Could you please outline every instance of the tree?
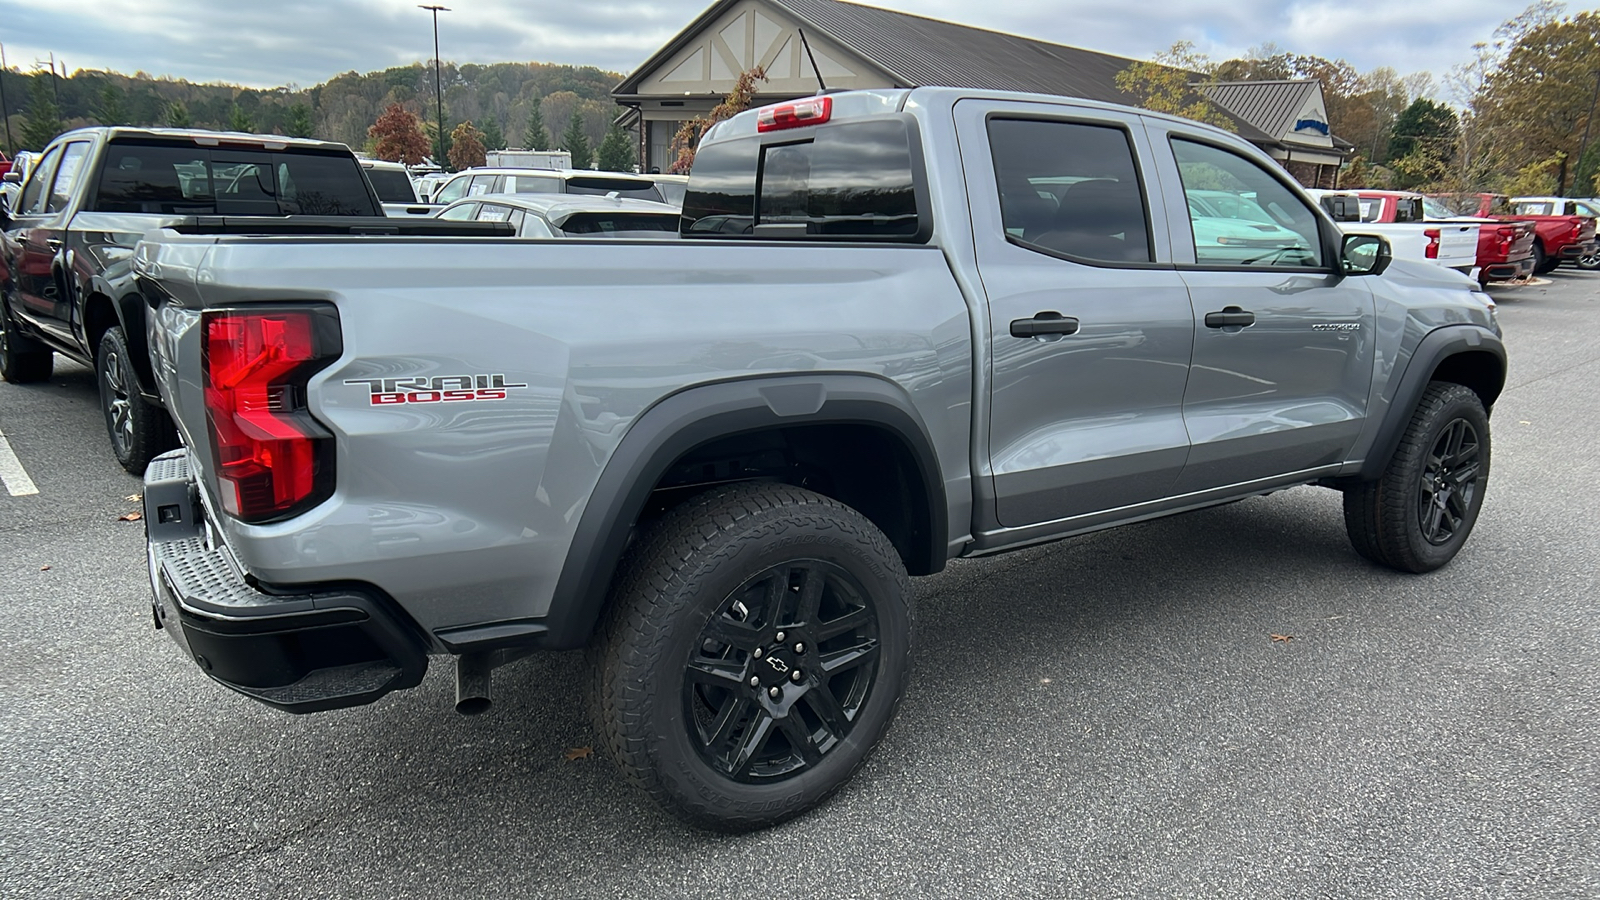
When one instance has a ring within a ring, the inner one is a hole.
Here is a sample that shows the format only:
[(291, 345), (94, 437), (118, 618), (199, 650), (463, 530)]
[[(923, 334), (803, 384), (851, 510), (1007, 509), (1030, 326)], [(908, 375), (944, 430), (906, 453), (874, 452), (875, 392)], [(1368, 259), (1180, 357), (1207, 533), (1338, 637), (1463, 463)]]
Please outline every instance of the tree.
[(483, 134), (469, 121), (457, 125), (450, 134), (450, 146), (448, 152), (448, 158), (452, 166), (459, 170), (485, 165), (486, 154), (482, 141)]
[(305, 104), (297, 103), (289, 107), (289, 114), (284, 129), (289, 136), (304, 138), (312, 137), (314, 133), (314, 128), (309, 109)]
[(484, 121), (482, 130), (483, 138), (483, 145), (486, 150), (503, 150), (507, 145), (502, 131), (495, 116), (489, 115)]
[(1407, 188), (1435, 181), (1454, 160), (1456, 143), (1459, 135), (1459, 124), (1455, 112), (1446, 105), (1424, 98), (1418, 98), (1403, 111), (1396, 121), (1389, 145), (1388, 158), (1394, 161), (1396, 169), (1406, 176), (1401, 183)]
[(523, 139), (527, 150), (545, 150), (550, 148), (550, 138), (543, 120), (541, 109), (541, 101), (538, 97), (532, 103)]
[(430, 151), (428, 138), (424, 132), (419, 117), (399, 104), (393, 104), (386, 108), (374, 124), (368, 129), (368, 137), (374, 142), (373, 153), (378, 159), (401, 162), (410, 165), (420, 164)]
[(35, 75), (31, 80), (26, 122), (23, 128), (21, 137), (23, 146), (41, 151), (63, 128), (59, 109), (56, 103), (53, 87), (50, 80), (54, 75)]
[(177, 128), (192, 128), (192, 121), (186, 106), (180, 101), (175, 101), (167, 107), (165, 115), (166, 124), (170, 127)]
[(577, 169), (589, 169), (592, 164), (592, 154), (589, 142), (584, 130), (583, 116), (580, 112), (574, 111), (569, 121), (568, 126), (561, 138), (562, 148), (570, 153), (572, 168)]
[(697, 117), (683, 123), (672, 139), (669, 154), (673, 161), (668, 169), (675, 174), (687, 174), (692, 167), (699, 140), (711, 126), (749, 108), (755, 95), (757, 81), (766, 81), (767, 77), (763, 67), (757, 66), (740, 74), (732, 91), (704, 117)]
[(1196, 84), (1210, 75), (1216, 68), (1204, 55), (1195, 52), (1192, 42), (1179, 41), (1149, 61), (1136, 62), (1116, 74), (1115, 81), (1119, 89), (1133, 96), (1135, 105), (1154, 111), (1166, 113), (1214, 125), (1231, 131), (1236, 129), (1232, 119), (1218, 109), (1196, 90)]
[(227, 130), (237, 132), (252, 133), (256, 132), (256, 123), (236, 104), (232, 106), (227, 125)]
[(98, 98), (94, 113), (96, 119), (101, 125), (110, 126), (128, 124), (128, 119), (122, 92), (115, 84), (107, 83), (102, 89)]
[(631, 171), (637, 163), (637, 150), (626, 132), (617, 124), (613, 122), (598, 150), (598, 167), (603, 170), (612, 171)]
[(1498, 61), (1472, 102), (1472, 109), (1488, 131), (1502, 169), (1528, 173), (1530, 167), (1556, 158), (1555, 189), (1566, 189), (1570, 164), (1576, 161), (1579, 141), (1589, 118), (1589, 103), (1600, 67), (1600, 12), (1583, 12), (1569, 18), (1557, 18), (1559, 5), (1537, 4), (1496, 31), (1497, 44), (1506, 47), (1504, 58)]

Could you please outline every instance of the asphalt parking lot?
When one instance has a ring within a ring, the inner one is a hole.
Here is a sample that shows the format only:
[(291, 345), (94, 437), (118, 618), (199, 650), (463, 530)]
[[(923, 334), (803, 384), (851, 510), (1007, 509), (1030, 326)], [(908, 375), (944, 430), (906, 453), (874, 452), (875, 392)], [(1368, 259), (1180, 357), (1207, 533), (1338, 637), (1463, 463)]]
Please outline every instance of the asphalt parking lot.
[(0, 898), (110, 897), (1123, 897), (1597, 897), (1600, 887), (1600, 501), (1600, 274), (1560, 269), (1547, 283), (1495, 290), (1513, 369), (1494, 416), (1494, 455), (1487, 502), (1473, 537), (1455, 563), (1430, 576), (1403, 576), (1362, 563), (1346, 542), (1336, 493), (1309, 487), (979, 562), (961, 562), (917, 584), (922, 611), (917, 667), (897, 724), (860, 776), (817, 812), (769, 832), (730, 837), (691, 832), (641, 802), (597, 755), (580, 706), (578, 654), (538, 656), (501, 671), (493, 712), (471, 720), (454, 714), (450, 668), (436, 665), (422, 686), (363, 708), (304, 717), (276, 713), (212, 684), (149, 622), (142, 525), (122, 520), (141, 485), (111, 462), (89, 371), (63, 363), (48, 385), (0, 385), (0, 429), (38, 493), (0, 491), (0, 601), (9, 616), (0, 649)]

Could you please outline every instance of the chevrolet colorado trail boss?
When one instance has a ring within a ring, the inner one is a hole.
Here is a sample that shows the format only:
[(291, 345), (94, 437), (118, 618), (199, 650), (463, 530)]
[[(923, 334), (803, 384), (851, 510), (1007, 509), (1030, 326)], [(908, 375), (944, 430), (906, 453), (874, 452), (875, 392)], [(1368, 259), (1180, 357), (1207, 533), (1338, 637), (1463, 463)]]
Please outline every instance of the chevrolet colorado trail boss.
[(378, 200), (350, 148), (340, 144), (271, 136), (192, 130), (91, 127), (70, 131), (54, 139), (35, 163), (14, 207), (0, 212), (0, 377), (17, 384), (47, 380), (56, 352), (96, 370), (102, 407), (113, 452), (125, 469), (139, 475), (152, 456), (176, 445), (174, 432), (150, 375), (144, 314), (130, 265), (134, 245), (146, 231), (174, 219), (198, 214), (259, 215), (382, 216)]
[[(815, 806), (851, 777), (886, 731), (908, 678), (915, 619), (907, 576), (936, 573), (953, 557), (980, 556), (1310, 483), (1343, 491), (1348, 535), (1361, 557), (1402, 571), (1427, 572), (1451, 560), (1473, 529), (1490, 475), (1490, 417), (1507, 365), (1493, 306), (1469, 279), (1433, 266), (1390, 261), (1382, 237), (1343, 234), (1273, 161), (1232, 135), (1192, 122), (1122, 107), (1043, 96), (923, 88), (830, 94), (746, 112), (711, 129), (698, 151), (677, 241), (258, 235), (249, 222), (175, 225), (140, 244), (135, 262), (151, 321), (153, 370), (187, 446), (151, 463), (144, 492), (155, 619), (210, 678), (259, 701), (296, 713), (362, 704), (420, 682), (430, 658), (454, 659), (458, 710), (486, 709), (492, 669), (536, 650), (588, 647), (598, 741), (629, 780), (688, 823), (725, 830), (767, 826)], [(1249, 255), (1193, 238), (1187, 189), (1248, 195), (1284, 232)]]

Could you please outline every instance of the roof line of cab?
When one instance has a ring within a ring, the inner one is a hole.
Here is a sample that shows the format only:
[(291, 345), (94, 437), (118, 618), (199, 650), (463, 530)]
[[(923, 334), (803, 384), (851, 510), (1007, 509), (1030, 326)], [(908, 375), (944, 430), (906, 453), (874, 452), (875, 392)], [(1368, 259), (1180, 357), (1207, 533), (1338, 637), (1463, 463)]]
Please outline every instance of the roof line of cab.
[(194, 129), (124, 126), (84, 126), (63, 133), (57, 137), (57, 141), (70, 139), (75, 136), (103, 136), (109, 139), (128, 136), (136, 136), (162, 138), (185, 138), (199, 141), (212, 141), (261, 145), (268, 144), (279, 144), (290, 146), (348, 149), (347, 145), (336, 142), (271, 134), (260, 134), (202, 129)]

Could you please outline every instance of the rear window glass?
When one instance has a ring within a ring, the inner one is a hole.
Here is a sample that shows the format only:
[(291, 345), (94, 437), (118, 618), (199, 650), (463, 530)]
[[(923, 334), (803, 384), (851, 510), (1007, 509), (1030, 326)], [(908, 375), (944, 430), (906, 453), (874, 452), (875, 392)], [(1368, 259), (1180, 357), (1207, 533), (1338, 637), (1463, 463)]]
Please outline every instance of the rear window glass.
[(1423, 205), (1421, 198), (1397, 198), (1395, 222), (1412, 222), (1423, 221), (1425, 217)]
[(386, 203), (415, 203), (417, 198), (409, 176), (403, 171), (375, 167), (366, 169), (366, 173), (380, 200)]
[(884, 118), (817, 128), (811, 138), (763, 144), (760, 136), (704, 146), (697, 155), (683, 207), (682, 230), (685, 235), (707, 237), (760, 233), (763, 226), (779, 226), (773, 236), (848, 239), (871, 238), (912, 239), (922, 228), (917, 207), (911, 133), (905, 118)]
[(606, 213), (573, 214), (559, 225), (564, 233), (570, 235), (605, 236), (621, 233), (631, 233), (658, 234), (662, 232), (675, 232), (678, 227), (678, 216), (669, 214), (663, 215), (632, 213)]
[(566, 193), (573, 194), (602, 196), (615, 192), (621, 198), (664, 202), (664, 196), (658, 191), (653, 183), (642, 183), (638, 181), (588, 176), (578, 176), (566, 179)]
[(379, 215), (358, 162), (351, 156), (308, 149), (270, 151), (262, 149), (189, 146), (153, 141), (121, 141), (111, 144), (101, 177), (94, 209), (104, 212), (242, 215)]

